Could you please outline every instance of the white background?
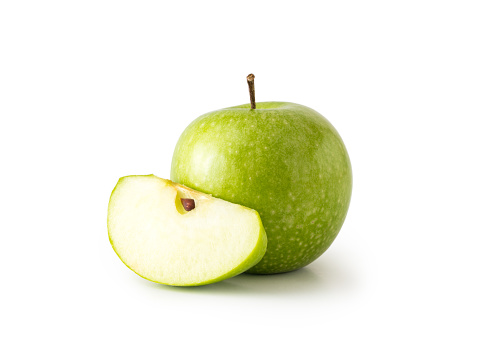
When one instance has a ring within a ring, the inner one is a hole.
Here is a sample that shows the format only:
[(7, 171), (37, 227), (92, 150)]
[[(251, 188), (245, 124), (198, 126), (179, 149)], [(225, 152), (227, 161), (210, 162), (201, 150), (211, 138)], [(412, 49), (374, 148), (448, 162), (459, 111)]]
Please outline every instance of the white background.
[[(0, 4), (0, 113), (1, 183), (0, 264), (2, 287), (0, 308), (1, 354), (169, 354), (173, 353), (252, 354), (486, 354), (486, 188), (486, 140), (486, 6), (484, 1), (196, 1), (11, 1)], [(153, 173), (168, 179), (173, 148), (183, 129), (196, 117), (208, 111), (249, 102), (245, 75), (255, 73), (257, 101), (279, 100), (300, 103), (319, 111), (334, 124), (347, 146), (354, 170), (354, 190), (348, 217), (338, 238), (324, 255), (308, 267), (297, 272), (273, 276), (242, 275), (227, 281), (199, 288), (174, 288), (147, 282), (125, 267), (110, 247), (106, 230), (106, 208), (111, 191), (121, 175)]]

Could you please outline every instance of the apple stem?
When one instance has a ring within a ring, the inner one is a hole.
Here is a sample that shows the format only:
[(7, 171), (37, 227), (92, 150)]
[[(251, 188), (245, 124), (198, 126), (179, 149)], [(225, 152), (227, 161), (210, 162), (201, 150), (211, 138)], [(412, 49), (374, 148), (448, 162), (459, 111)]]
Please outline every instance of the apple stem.
[(255, 96), (255, 90), (254, 81), (255, 75), (253, 74), (249, 74), (247, 77), (247, 81), (249, 89), (251, 105), (251, 109), (256, 109)]

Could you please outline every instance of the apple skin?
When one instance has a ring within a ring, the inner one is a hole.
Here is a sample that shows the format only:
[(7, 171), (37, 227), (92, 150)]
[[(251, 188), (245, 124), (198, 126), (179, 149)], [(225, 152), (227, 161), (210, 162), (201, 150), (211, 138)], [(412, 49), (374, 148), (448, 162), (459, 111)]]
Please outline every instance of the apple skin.
[(246, 272), (258, 274), (271, 274), (292, 271), (306, 266), (325, 252), (337, 236), (344, 222), (350, 202), (352, 187), (352, 171), (348, 153), (339, 134), (329, 121), (317, 112), (305, 106), (284, 102), (262, 102), (256, 104), (256, 109), (251, 109), (249, 104), (224, 109), (204, 114), (192, 122), (181, 135), (174, 151), (171, 169), (171, 179), (176, 182), (225, 200), (255, 209), (260, 214), (268, 239), (267, 251), (262, 260)]

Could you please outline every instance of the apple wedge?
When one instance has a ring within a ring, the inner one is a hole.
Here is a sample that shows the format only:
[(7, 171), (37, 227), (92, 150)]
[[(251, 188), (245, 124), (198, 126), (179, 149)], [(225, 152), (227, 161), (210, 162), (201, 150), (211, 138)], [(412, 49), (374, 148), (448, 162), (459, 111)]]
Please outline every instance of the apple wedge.
[(162, 284), (177, 286), (195, 286), (217, 282), (242, 273), (256, 264), (261, 260), (266, 250), (267, 238), (258, 212), (249, 208), (222, 200), (150, 174), (142, 176), (129, 176), (121, 178), (111, 194), (108, 210), (108, 234), (113, 248), (122, 261), (132, 270), (143, 278)]

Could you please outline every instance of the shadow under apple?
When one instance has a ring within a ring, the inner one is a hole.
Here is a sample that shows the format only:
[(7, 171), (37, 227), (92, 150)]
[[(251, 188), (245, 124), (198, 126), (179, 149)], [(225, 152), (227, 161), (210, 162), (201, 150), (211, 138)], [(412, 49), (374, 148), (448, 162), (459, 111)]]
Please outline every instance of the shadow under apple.
[(216, 283), (202, 286), (192, 287), (176, 287), (158, 284), (150, 282), (150, 286), (160, 288), (170, 292), (208, 294), (257, 295), (269, 296), (282, 295), (309, 294), (317, 293), (338, 292), (353, 289), (357, 286), (354, 270), (350, 270), (349, 260), (346, 262), (333, 255), (327, 258), (325, 257), (304, 268), (291, 272), (269, 275), (241, 274), (235, 277)]

